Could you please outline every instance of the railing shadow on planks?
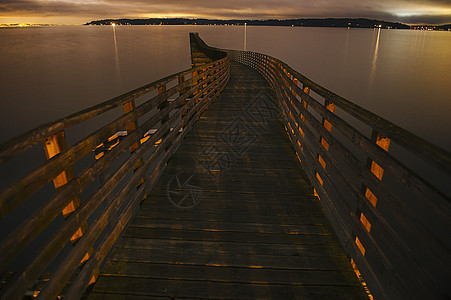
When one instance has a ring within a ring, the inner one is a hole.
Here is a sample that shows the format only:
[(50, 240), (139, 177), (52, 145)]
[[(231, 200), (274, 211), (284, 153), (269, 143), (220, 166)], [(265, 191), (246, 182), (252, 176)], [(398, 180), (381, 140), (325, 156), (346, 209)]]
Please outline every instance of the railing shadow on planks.
[[(207, 46), (197, 34), (190, 34), (194, 68), (168, 77), (88, 109), (34, 129), (0, 146), (0, 162), (4, 165), (15, 163), (26, 153), (43, 147), (48, 160), (2, 190), (0, 197), (0, 216), (4, 223), (21, 216), (12, 230), (2, 236), (0, 247), (0, 272), (8, 271), (12, 264), (16, 270), (9, 275), (0, 293), (2, 298), (17, 298), (39, 289), (41, 298), (54, 298), (61, 295), (69, 299), (81, 297), (88, 285), (94, 281), (107, 254), (146, 194), (159, 177), (167, 162), (195, 121), (224, 88), (230, 75), (229, 59), (245, 64), (258, 71), (272, 86), (278, 98), (288, 136), (314, 189), (351, 262), (360, 271), (375, 298), (403, 298), (448, 297), (451, 265), (449, 230), (451, 226), (449, 196), (434, 186), (435, 180), (426, 178), (427, 173), (412, 171), (409, 164), (434, 169), (449, 182), (451, 170), (450, 154), (316, 84), (278, 59), (254, 52), (218, 49)], [(67, 147), (66, 140), (70, 130), (106, 115), (113, 110), (124, 114)], [(37, 195), (39, 205), (24, 217), (20, 212), (31, 200)], [(54, 193), (44, 201), (38, 192), (53, 182)], [(29, 251), (33, 250), (25, 264), (17, 264)], [(403, 160), (410, 152), (416, 156), (413, 160)], [(40, 278), (45, 278), (41, 287), (35, 287)], [(44, 275), (52, 261), (50, 276)]]

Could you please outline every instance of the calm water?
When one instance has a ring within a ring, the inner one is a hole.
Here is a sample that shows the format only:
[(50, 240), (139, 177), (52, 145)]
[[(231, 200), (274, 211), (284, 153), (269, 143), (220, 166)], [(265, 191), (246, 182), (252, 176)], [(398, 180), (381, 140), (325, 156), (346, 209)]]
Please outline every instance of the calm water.
[[(122, 93), (165, 76), (190, 67), (188, 32), (198, 31), (209, 45), (226, 48), (244, 49), (244, 27), (204, 26), (147, 26), (87, 27), (67, 27), (0, 29), (0, 87), (2, 108), (0, 114), (0, 143), (36, 126), (109, 99)], [(297, 70), (325, 87), (446, 149), (451, 150), (450, 128), (451, 96), (450, 72), (451, 68), (451, 34), (447, 32), (429, 32), (393, 30), (267, 27), (247, 27), (247, 49), (271, 55), (281, 59)]]

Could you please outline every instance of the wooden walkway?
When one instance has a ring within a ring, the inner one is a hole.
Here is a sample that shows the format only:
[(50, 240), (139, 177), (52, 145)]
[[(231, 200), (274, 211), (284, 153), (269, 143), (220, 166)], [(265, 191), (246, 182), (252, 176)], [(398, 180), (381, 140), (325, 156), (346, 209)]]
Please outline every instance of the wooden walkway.
[(201, 117), (168, 164), (161, 177), (115, 246), (90, 294), (89, 299), (191, 298), (230, 299), (272, 298), (277, 299), (303, 298), (362, 299), (366, 296), (321, 207), (310, 186), (288, 139), (276, 106), (273, 92), (263, 78), (250, 68), (231, 62), (231, 78), (224, 92)]

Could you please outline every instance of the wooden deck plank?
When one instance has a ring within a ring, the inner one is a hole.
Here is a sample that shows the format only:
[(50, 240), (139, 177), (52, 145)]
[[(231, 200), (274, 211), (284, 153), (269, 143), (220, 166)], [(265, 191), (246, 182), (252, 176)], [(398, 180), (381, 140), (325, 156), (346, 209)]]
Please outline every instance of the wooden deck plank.
[(122, 294), (124, 290), (129, 290), (131, 295), (148, 296), (149, 298), (166, 296), (173, 299), (183, 297), (203, 299), (348, 299), (361, 299), (361, 287), (352, 286), (314, 285), (293, 285), (255, 284), (244, 284), (229, 282), (199, 281), (160, 279), (155, 279), (135, 277), (101, 276), (96, 284), (95, 293), (106, 292), (103, 298), (108, 298), (111, 293)]
[[(226, 265), (205, 265), (167, 264), (159, 264), (144, 262), (135, 262), (109, 261), (104, 267), (102, 273), (107, 276), (114, 276), (133, 277), (163, 279), (178, 279), (202, 281), (228, 282), (245, 283), (268, 283), (282, 285), (301, 285), (323, 285), (327, 281), (327, 285), (342, 286), (349, 286), (349, 277), (354, 275), (353, 271), (347, 272), (340, 270), (302, 270), (283, 269), (263, 268), (259, 265), (246, 267), (233, 267)], [(355, 285), (359, 285), (358, 281)]]
[(251, 233), (256, 232), (260, 233), (293, 234), (300, 234), (304, 233), (317, 234), (331, 234), (330, 227), (322, 225), (278, 224), (247, 223), (214, 222), (206, 220), (177, 220), (161, 219), (135, 218), (134, 222), (130, 226), (136, 227), (153, 228), (180, 229), (195, 230), (218, 231), (245, 232)]
[(223, 253), (236, 254), (265, 255), (288, 256), (345, 256), (341, 249), (338, 245), (320, 245), (316, 244), (308, 245), (265, 243), (237, 242), (224, 242), (197, 240), (181, 240), (159, 239), (147, 239), (123, 237), (116, 245), (117, 248), (138, 249), (143, 249), (151, 251), (160, 249), (164, 249), (168, 251), (186, 251), (191, 252), (194, 256), (198, 253), (215, 253), (219, 254)]
[(280, 244), (287, 243), (301, 245), (308, 245), (312, 244), (317, 245), (332, 245), (336, 243), (335, 237), (330, 234), (283, 234), (261, 233), (236, 232), (228, 231), (217, 231), (177, 229), (160, 229), (136, 227), (130, 226), (123, 234), (124, 237), (141, 238), (164, 238), (172, 240), (194, 240), (234, 242), (247, 242), (258, 243), (262, 242)]
[(123, 248), (116, 248), (111, 255), (110, 260), (113, 261), (138, 262), (169, 264), (198, 265), (240, 267), (250, 267), (258, 265), (263, 268), (293, 270), (342, 270), (348, 263), (347, 258), (342, 256), (319, 256), (295, 255), (291, 256), (283, 255), (257, 255), (246, 253), (237, 254), (221, 253), (202, 253), (202, 255), (193, 255), (189, 252), (173, 251), (158, 249), (154, 249), (150, 251), (147, 249)]
[(90, 294), (91, 299), (107, 298), (122, 299), (145, 297), (157, 299), (161, 297), (211, 299), (241, 299), (264, 298), (284, 299), (307, 298), (362, 299), (366, 297), (316, 197), (288, 139), (271, 89), (264, 79), (250, 68), (232, 62), (231, 77), (225, 91), (200, 118), (170, 161), (161, 177), (117, 243)]
[[(136, 214), (136, 218), (143, 218), (154, 219), (163, 217), (178, 220), (197, 220), (201, 219), (213, 222), (249, 223), (266, 224), (299, 224), (299, 217), (294, 215), (286, 216), (276, 215), (266, 216), (266, 215), (255, 217), (248, 214), (236, 214), (230, 211), (219, 213), (220, 212), (204, 213), (196, 213), (187, 209), (182, 213), (174, 211), (164, 210), (158, 210), (148, 209), (145, 215), (143, 208)], [(306, 215), (302, 217), (302, 224), (309, 225), (320, 225), (329, 224), (328, 220), (322, 215)], [(147, 216), (150, 212), (155, 216)]]

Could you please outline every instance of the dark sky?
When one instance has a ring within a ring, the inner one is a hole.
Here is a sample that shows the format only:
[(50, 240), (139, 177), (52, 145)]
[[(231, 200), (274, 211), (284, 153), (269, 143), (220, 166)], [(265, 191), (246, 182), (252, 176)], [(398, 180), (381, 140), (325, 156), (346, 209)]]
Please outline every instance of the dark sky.
[(280, 19), (318, 17), (362, 17), (402, 22), (410, 24), (424, 23), (429, 24), (438, 24), (451, 23), (451, 0), (377, 0), (373, 1), (365, 0), (33, 0), (32, 0), (0, 0), (0, 23), (47, 23), (80, 24), (93, 20), (108, 18), (119, 18), (123, 17), (134, 18), (163, 17), (193, 17), (231, 19), (231, 18), (262, 19), (276, 18)]

